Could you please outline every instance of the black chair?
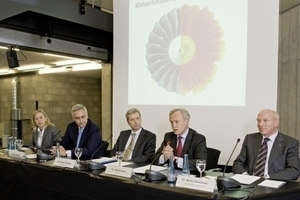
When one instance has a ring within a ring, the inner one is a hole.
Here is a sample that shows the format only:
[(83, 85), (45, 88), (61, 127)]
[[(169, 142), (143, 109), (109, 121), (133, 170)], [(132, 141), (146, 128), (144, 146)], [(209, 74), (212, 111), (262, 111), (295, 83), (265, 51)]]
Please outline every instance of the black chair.
[(206, 166), (206, 170), (215, 171), (221, 171), (221, 168), (217, 168), (218, 166), (219, 157), (221, 152), (219, 150), (212, 148), (207, 147), (207, 157)]
[(109, 145), (110, 144), (106, 141), (102, 140), (101, 145), (100, 143), (101, 147), (100, 150), (104, 153), (103, 156), (106, 157), (108, 156), (107, 149)]

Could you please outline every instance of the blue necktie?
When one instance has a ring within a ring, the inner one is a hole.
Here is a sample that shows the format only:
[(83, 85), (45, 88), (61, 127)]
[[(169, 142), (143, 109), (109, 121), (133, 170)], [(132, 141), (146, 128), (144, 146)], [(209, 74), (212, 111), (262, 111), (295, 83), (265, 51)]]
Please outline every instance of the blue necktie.
[(84, 128), (80, 127), (79, 126), (78, 135), (76, 148), (80, 147), (79, 146), (79, 145), (83, 131)]

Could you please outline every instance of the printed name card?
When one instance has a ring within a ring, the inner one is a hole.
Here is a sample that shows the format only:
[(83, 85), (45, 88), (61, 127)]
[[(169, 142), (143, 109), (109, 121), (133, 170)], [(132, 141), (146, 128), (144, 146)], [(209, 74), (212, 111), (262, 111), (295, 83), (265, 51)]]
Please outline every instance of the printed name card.
[(216, 182), (215, 180), (211, 180), (203, 178), (199, 178), (186, 176), (178, 175), (177, 179), (176, 186), (181, 187), (198, 190), (208, 192), (213, 192), (216, 184)]
[(21, 152), (17, 150), (9, 150), (8, 152), (8, 156), (13, 159), (18, 160), (25, 160), (27, 158), (25, 153), (23, 152)]
[(73, 160), (65, 158), (58, 158), (56, 157), (54, 161), (53, 166), (65, 167), (66, 168), (74, 168), (76, 161), (77, 160)]
[(107, 165), (105, 173), (107, 174), (119, 176), (129, 178), (132, 176), (133, 172), (133, 168), (119, 166), (117, 165)]

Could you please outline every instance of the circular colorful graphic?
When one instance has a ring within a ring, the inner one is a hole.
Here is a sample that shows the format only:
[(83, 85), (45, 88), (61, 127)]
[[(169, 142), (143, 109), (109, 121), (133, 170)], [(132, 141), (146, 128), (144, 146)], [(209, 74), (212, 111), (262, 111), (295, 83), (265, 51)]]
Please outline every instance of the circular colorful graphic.
[(179, 8), (171, 10), (168, 14), (162, 16), (160, 20), (155, 24), (152, 31), (150, 32), (148, 42), (146, 46), (146, 59), (148, 64), (148, 68), (152, 77), (157, 83), (161, 87), (165, 88), (168, 92), (175, 92), (178, 94), (185, 95), (191, 92), (196, 93), (202, 91), (214, 80), (217, 70), (216, 62), (221, 60), (225, 51), (225, 42), (222, 40), (223, 36), (223, 30), (218, 21), (214, 19), (214, 14), (206, 7), (201, 9), (197, 6), (189, 6), (185, 5)]

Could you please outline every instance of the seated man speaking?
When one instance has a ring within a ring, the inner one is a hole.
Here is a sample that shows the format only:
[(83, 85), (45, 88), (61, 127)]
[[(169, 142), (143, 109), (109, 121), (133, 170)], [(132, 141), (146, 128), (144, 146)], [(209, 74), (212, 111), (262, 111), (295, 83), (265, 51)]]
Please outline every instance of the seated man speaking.
[(157, 151), (155, 155), (151, 158), (155, 164), (164, 164), (168, 162), (169, 158), (173, 155), (175, 156), (175, 167), (182, 169), (183, 167), (183, 160), (184, 154), (187, 154), (188, 156), (189, 167), (191, 171), (197, 171), (196, 164), (196, 159), (202, 159), (207, 160), (207, 153), (206, 140), (205, 136), (201, 134), (196, 132), (196, 131), (189, 127), (190, 116), (189, 112), (185, 109), (181, 108), (175, 108), (169, 112), (169, 120), (172, 128), (172, 132), (165, 133), (163, 143), (162, 141), (161, 146)]

